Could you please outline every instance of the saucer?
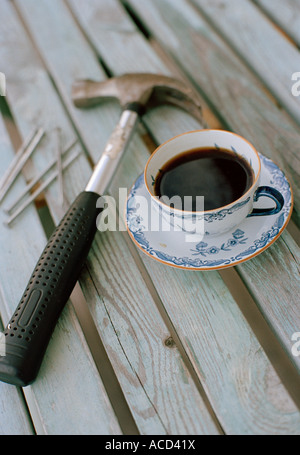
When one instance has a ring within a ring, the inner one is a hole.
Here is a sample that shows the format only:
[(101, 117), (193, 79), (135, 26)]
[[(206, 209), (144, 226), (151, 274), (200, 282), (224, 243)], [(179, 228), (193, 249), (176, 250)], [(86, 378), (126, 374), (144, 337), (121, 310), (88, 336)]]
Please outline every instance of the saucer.
[[(279, 238), (286, 226), (292, 213), (293, 199), (290, 185), (284, 174), (274, 162), (260, 154), (261, 166), (260, 186), (270, 186), (280, 191), (284, 198), (284, 206), (280, 212), (274, 215), (249, 217), (229, 231), (218, 235), (206, 235), (201, 239), (195, 235), (195, 241), (190, 234), (187, 242), (186, 232), (175, 230), (152, 230), (147, 227), (149, 209), (151, 198), (146, 188), (144, 180), (144, 174), (140, 175), (134, 184), (127, 199), (126, 214), (126, 225), (130, 236), (138, 248), (155, 260), (170, 266), (190, 270), (214, 270), (234, 266), (250, 259), (261, 253)], [(270, 199), (261, 197), (254, 205), (262, 208), (270, 206)]]

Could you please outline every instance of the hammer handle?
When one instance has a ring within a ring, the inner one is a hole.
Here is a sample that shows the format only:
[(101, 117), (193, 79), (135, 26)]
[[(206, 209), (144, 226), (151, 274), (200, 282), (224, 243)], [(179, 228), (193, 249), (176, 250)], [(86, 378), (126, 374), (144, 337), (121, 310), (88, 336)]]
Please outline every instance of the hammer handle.
[(101, 194), (105, 194), (106, 189), (108, 188), (126, 150), (139, 119), (139, 114), (135, 111), (126, 108), (121, 115), (118, 123), (115, 127), (107, 143), (99, 161), (96, 166), (92, 175), (85, 189), (87, 191), (92, 191)]
[(20, 386), (26, 386), (34, 380), (40, 367), (46, 349), (57, 320), (77, 281), (91, 245), (97, 229), (96, 222), (98, 216), (103, 209), (96, 208), (99, 194), (84, 191), (76, 199), (50, 238), (34, 270), (23, 295), (4, 333), (5, 355), (0, 357), (0, 380), (9, 383)]
[(20, 386), (25, 386), (33, 382), (36, 377), (50, 338), (60, 314), (74, 287), (90, 248), (97, 228), (96, 223), (97, 218), (103, 209), (103, 204), (95, 205), (100, 193), (104, 194), (125, 152), (139, 117), (138, 106), (132, 105), (124, 110), (84, 191), (77, 198), (53, 234), (40, 258), (19, 304), (5, 331), (5, 356), (0, 357), (0, 380), (6, 382)]

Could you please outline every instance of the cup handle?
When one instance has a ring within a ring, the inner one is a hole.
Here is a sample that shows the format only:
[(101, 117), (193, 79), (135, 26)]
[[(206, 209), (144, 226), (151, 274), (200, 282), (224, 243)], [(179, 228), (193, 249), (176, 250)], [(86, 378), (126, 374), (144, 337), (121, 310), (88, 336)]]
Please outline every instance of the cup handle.
[(263, 196), (271, 198), (276, 204), (276, 206), (272, 208), (254, 208), (252, 212), (247, 217), (256, 216), (273, 215), (278, 213), (282, 210), (284, 203), (284, 199), (282, 195), (279, 191), (274, 188), (266, 186), (262, 186), (257, 189), (255, 194), (254, 197), (254, 202), (256, 202), (259, 198)]

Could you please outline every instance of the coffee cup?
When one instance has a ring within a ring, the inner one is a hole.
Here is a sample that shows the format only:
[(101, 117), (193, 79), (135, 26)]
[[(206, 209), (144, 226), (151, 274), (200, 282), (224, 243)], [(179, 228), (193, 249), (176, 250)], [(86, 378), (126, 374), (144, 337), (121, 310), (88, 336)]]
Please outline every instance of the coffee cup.
[[(259, 154), (251, 143), (242, 137), (229, 131), (207, 129), (192, 131), (176, 136), (159, 146), (150, 157), (146, 165), (144, 172), (145, 185), (154, 206), (171, 225), (190, 234), (209, 235), (218, 235), (235, 227), (248, 217), (259, 216), (269, 216), (280, 212), (284, 203), (284, 198), (278, 190), (269, 186), (259, 186), (261, 171), (261, 162)], [(199, 200), (202, 204), (194, 206), (183, 204), (179, 206), (170, 202), (172, 194), (177, 188), (181, 199), (190, 198), (189, 191), (197, 194)], [(255, 204), (261, 196), (273, 199), (272, 207), (256, 208)], [(164, 188), (166, 192), (171, 188), (171, 194), (164, 194)]]

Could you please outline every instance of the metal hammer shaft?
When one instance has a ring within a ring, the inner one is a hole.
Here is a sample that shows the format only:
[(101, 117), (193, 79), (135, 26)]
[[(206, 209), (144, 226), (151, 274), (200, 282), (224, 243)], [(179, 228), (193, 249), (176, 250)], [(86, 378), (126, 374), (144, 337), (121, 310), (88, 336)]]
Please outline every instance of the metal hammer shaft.
[(127, 148), (129, 142), (135, 129), (135, 127), (138, 122), (138, 115), (136, 112), (128, 110), (124, 110), (116, 127), (111, 135), (109, 140), (106, 145), (103, 153), (95, 168), (93, 173), (84, 191), (88, 191), (103, 195), (107, 189), (121, 160)]

